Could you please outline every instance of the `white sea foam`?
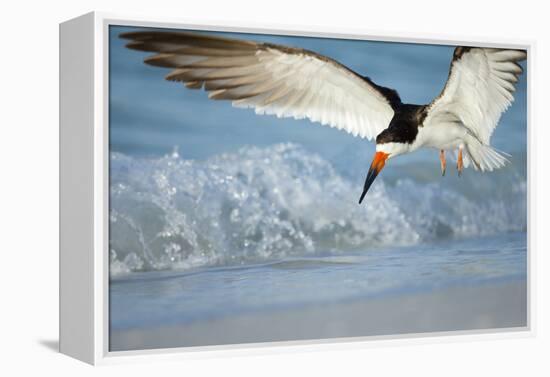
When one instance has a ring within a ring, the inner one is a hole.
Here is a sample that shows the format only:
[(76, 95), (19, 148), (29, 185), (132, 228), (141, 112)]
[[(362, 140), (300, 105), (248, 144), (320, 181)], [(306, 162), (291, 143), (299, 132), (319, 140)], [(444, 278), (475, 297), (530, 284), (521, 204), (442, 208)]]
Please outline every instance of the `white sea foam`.
[(111, 274), (116, 275), (135, 271), (165, 269), (184, 269), (202, 266), (255, 263), (289, 257), (309, 256), (353, 250), (366, 250), (383, 246), (409, 245), (441, 238), (479, 236), (526, 229), (526, 181), (516, 179), (492, 198), (443, 189), (436, 183), (419, 182), (411, 178), (399, 179), (390, 185), (381, 176), (368, 194), (365, 205), (356, 204), (361, 187), (338, 174), (330, 163), (294, 144), (278, 144), (267, 148), (246, 147), (233, 154), (225, 154), (203, 161), (184, 160), (177, 153), (157, 159), (134, 158), (117, 153), (111, 153), (110, 241)]

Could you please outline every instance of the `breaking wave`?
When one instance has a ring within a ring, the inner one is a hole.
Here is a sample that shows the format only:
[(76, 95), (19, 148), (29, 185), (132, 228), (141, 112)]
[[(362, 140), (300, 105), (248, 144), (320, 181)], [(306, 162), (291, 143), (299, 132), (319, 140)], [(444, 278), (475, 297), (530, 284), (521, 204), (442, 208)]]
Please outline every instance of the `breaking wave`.
[(137, 158), (111, 152), (110, 233), (111, 275), (145, 270), (184, 269), (202, 266), (218, 266), (262, 262), (290, 257), (336, 254), (342, 251), (365, 250), (386, 246), (410, 245), (438, 239), (480, 236), (526, 229), (526, 184), (524, 179), (513, 179), (500, 186), (498, 194), (491, 194), (490, 187), (479, 180), (479, 189), (461, 192), (442, 187), (438, 182), (421, 182), (410, 177), (385, 180), (381, 175), (368, 193), (365, 205), (357, 205), (363, 182), (353, 182), (337, 172), (329, 162), (295, 144), (278, 144), (267, 148), (245, 147), (234, 153), (220, 155), (204, 161), (184, 160), (176, 153), (157, 159)]

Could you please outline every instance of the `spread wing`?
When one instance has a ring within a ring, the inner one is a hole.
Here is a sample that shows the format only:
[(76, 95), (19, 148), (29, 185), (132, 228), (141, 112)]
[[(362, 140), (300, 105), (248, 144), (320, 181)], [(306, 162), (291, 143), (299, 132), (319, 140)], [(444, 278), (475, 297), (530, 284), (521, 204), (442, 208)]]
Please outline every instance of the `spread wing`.
[(503, 112), (510, 106), (514, 99), (515, 85), (522, 70), (518, 62), (526, 59), (526, 51), (520, 50), (484, 48), (457, 47), (454, 53), (447, 82), (442, 92), (428, 107), (428, 113), (424, 123), (442, 125), (457, 122), (462, 124), (483, 144), (488, 145), (491, 136), (498, 123)]
[(188, 88), (197, 89), (203, 88), (209, 92), (209, 98), (219, 100), (230, 100), (235, 107), (254, 108), (257, 114), (271, 114), (280, 117), (307, 118), (312, 121), (347, 131), (355, 136), (372, 139), (387, 127), (394, 113), (394, 108), (402, 103), (396, 91), (377, 85), (368, 78), (361, 76), (334, 60), (307, 50), (265, 43), (231, 39), (201, 34), (151, 31), (123, 33), (120, 38), (129, 39), (128, 48), (155, 53), (144, 60), (148, 64), (172, 69), (165, 79), (183, 82)]

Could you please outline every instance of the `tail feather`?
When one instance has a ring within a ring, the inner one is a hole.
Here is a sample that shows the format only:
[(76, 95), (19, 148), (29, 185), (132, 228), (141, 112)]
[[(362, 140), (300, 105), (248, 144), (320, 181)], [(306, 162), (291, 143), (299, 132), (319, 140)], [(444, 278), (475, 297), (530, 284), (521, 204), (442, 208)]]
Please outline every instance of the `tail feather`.
[(472, 164), (476, 170), (485, 171), (492, 171), (504, 167), (509, 161), (507, 157), (511, 156), (504, 152), (498, 151), (494, 148), (488, 145), (485, 145), (476, 140), (475, 141), (467, 144), (466, 151), (470, 160), (472, 161)]

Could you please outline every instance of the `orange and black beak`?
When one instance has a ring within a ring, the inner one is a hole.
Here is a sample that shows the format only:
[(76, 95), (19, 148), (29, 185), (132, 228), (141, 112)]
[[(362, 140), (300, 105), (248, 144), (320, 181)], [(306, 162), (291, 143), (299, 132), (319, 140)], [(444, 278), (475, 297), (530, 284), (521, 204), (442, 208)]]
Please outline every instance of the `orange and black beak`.
[(364, 186), (363, 191), (359, 200), (359, 204), (361, 204), (365, 196), (373, 182), (385, 165), (386, 160), (389, 156), (389, 154), (382, 152), (376, 152), (367, 175)]

